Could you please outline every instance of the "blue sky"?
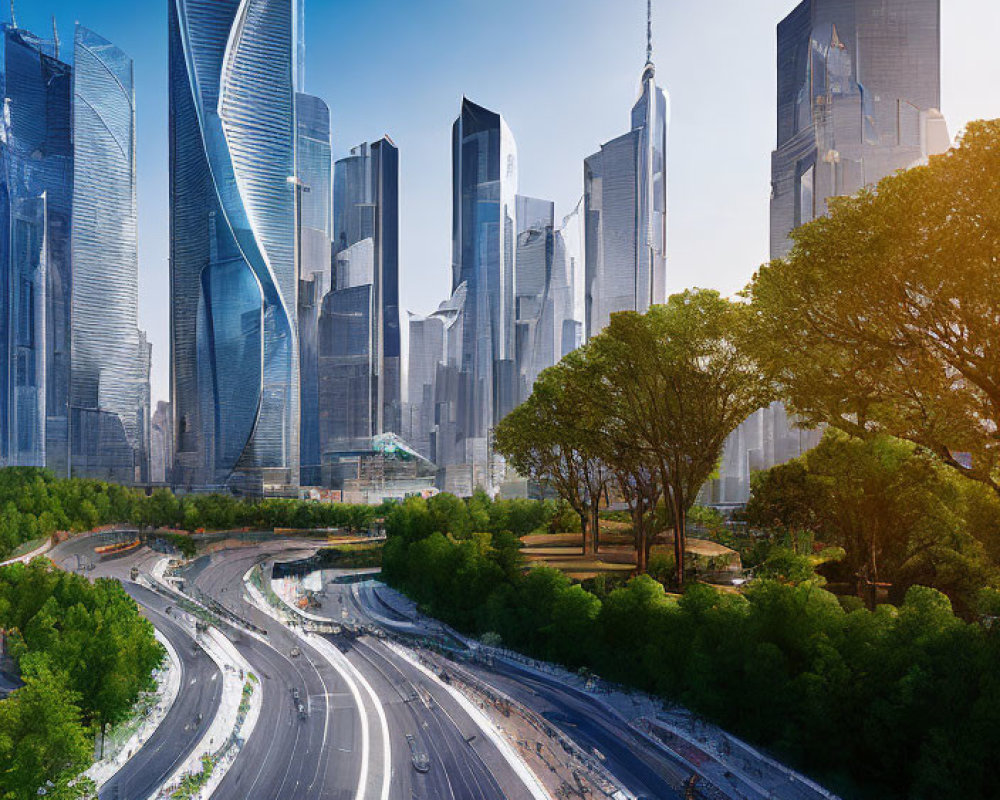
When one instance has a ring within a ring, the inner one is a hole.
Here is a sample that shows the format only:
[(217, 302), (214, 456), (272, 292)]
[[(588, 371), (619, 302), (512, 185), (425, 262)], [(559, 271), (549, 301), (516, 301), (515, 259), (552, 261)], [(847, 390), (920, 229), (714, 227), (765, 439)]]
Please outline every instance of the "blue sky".
[[(645, 0), (307, 0), (307, 91), (324, 97), (333, 109), (335, 154), (344, 155), (353, 145), (389, 133), (401, 150), (401, 284), (404, 307), (420, 312), (432, 311), (450, 290), (450, 128), (463, 94), (504, 114), (518, 142), (521, 193), (554, 199), (559, 216), (570, 211), (582, 193), (582, 161), (603, 142), (625, 131), (645, 53)], [(707, 286), (731, 293), (742, 287), (767, 254), (769, 161), (775, 138), (775, 25), (795, 4), (794, 0), (653, 0), (656, 76), (671, 96), (669, 287)], [(153, 398), (166, 399), (168, 390), (167, 159), (166, 0), (19, 0), (18, 24), (41, 33), (51, 30), (51, 15), (56, 14), (63, 42), (72, 43), (72, 25), (76, 20), (114, 41), (135, 58), (137, 80), (141, 273), (140, 319), (154, 343)], [(1000, 116), (1000, 55), (994, 41), (1000, 26), (1000, 4), (993, 0), (943, 0), (943, 108), (953, 135), (971, 119)]]

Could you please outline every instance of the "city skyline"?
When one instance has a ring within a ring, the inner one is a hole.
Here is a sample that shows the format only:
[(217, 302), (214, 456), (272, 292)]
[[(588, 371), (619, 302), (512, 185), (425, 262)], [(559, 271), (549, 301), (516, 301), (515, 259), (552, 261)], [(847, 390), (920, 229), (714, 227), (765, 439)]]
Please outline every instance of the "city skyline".
[[(450, 125), (462, 93), (504, 113), (521, 147), (522, 193), (555, 200), (557, 220), (572, 211), (583, 192), (582, 159), (617, 134), (638, 93), (636, 81), (645, 47), (644, 2), (633, 0), (634, 13), (607, 15), (602, 0), (530, 8), (537, 25), (517, 25), (517, 3), (506, 14), (486, 6), (470, 11), (457, 1), (421, 8), (388, 0), (360, 9), (308, 3), (306, 91), (323, 97), (331, 107), (335, 158), (344, 157), (355, 144), (389, 133), (400, 147), (401, 309), (430, 315), (449, 290), (450, 232)], [(768, 252), (769, 155), (774, 146), (776, 24), (796, 6), (792, 0), (767, 0), (749, 7), (727, 1), (728, 25), (717, 25), (718, 8), (654, 6), (654, 43), (659, 82), (670, 92), (674, 110), (668, 155), (671, 205), (668, 292), (690, 285), (708, 285), (729, 293), (740, 289)], [(18, 24), (46, 36), (55, 13), (67, 53), (76, 19), (136, 58), (140, 267), (140, 323), (153, 344), (152, 401), (168, 398), (167, 248), (166, 4), (155, 4), (140, 19), (124, 0), (47, 0), (17, 5)], [(1000, 82), (1000, 63), (979, 63), (1000, 20), (1000, 9), (983, 0), (957, 0), (942, 8), (942, 77), (945, 115), (954, 136), (972, 119), (1000, 116), (1000, 99), (990, 88)], [(518, 46), (504, 71), (469, 56), (503, 36), (517, 37)], [(366, 82), (338, 79), (371, 47), (376, 34), (400, 39), (366, 67)], [(382, 33), (340, 38), (336, 49), (323, 45), (327, 32), (352, 25), (360, 31), (367, 13), (383, 19)], [(722, 162), (741, 166), (734, 174), (704, 167), (722, 147), (730, 154)], [(741, 61), (736, 80), (729, 56), (738, 49)], [(715, 236), (716, 219), (726, 219), (727, 236)], [(586, 92), (565, 89), (568, 80), (586, 83)], [(698, 72), (683, 67), (695, 57), (704, 63)], [(556, 138), (563, 144), (555, 151), (545, 143)], [(545, 103), (557, 111), (539, 117)], [(435, 37), (441, 46), (426, 46)]]

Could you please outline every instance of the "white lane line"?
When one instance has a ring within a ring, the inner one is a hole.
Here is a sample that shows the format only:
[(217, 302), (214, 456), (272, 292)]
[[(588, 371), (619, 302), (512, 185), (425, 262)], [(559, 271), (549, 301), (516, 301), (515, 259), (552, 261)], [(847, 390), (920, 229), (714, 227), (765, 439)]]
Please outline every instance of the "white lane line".
[(380, 720), (384, 744), (384, 762), (386, 766), (380, 800), (388, 800), (391, 762), (391, 753), (388, 732), (388, 724), (383, 710), (369, 684), (338, 649), (323, 637), (294, 631), (281, 620), (249, 579), (250, 569), (244, 575), (244, 586), (251, 603), (284, 627), (291, 635), (307, 640), (330, 664), (342, 677), (350, 690), (359, 714), (362, 735), (361, 764), (358, 785), (355, 795), (355, 800), (364, 800), (367, 789), (370, 754), (370, 735), (368, 715), (360, 690), (351, 673), (360, 680), (375, 703)]
[[(360, 717), (362, 742), (361, 751), (361, 764), (358, 785), (355, 795), (356, 800), (364, 800), (367, 788), (369, 762), (370, 738), (368, 715), (356, 682), (350, 673), (359, 674), (337, 648), (320, 636), (309, 636), (310, 642), (327, 660), (336, 671), (341, 675), (351, 692)], [(388, 786), (386, 785), (383, 792), (383, 800), (388, 800)], [(387, 725), (384, 734), (388, 745)]]
[(386, 646), (421, 672), (430, 680), (441, 687), (456, 700), (459, 705), (482, 732), (488, 737), (535, 800), (551, 800), (551, 796), (544, 787), (539, 779), (513, 749), (507, 739), (502, 736), (488, 716), (452, 685), (445, 683), (433, 672), (420, 663), (406, 648), (387, 642)]

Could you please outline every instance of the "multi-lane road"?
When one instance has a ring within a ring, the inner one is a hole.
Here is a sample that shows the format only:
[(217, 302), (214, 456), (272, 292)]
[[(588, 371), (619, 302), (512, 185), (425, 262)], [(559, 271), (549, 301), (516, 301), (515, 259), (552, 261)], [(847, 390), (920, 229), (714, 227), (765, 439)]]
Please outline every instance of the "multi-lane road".
[[(215, 795), (222, 798), (370, 798), (374, 800), (439, 800), (494, 800), (530, 798), (531, 794), (509, 764), (450, 695), (375, 638), (326, 637), (322, 643), (286, 627), (247, 601), (242, 578), (254, 565), (274, 558), (289, 559), (315, 551), (298, 544), (276, 543), (220, 552), (200, 559), (182, 574), (188, 592), (208, 597), (242, 619), (268, 631), (267, 644), (248, 636), (236, 645), (265, 681), (265, 707), (257, 726), (284, 732), (288, 727), (306, 730), (304, 740), (295, 742), (291, 733), (274, 737), (290, 739), (272, 756), (273, 740), (265, 744), (252, 738)], [(243, 772), (243, 764), (259, 764), (261, 777), (279, 771), (265, 764), (291, 760), (296, 777), (275, 785), (273, 779), (263, 790), (235, 776)], [(310, 701), (308, 719), (298, 721), (290, 699), (294, 688)], [(283, 706), (276, 718), (267, 709)]]
[[(179, 656), (181, 685), (176, 700), (149, 739), (101, 789), (100, 800), (148, 800), (192, 754), (219, 709), (222, 683), (219, 668), (175, 609), (188, 598), (209, 608), (216, 625), (260, 681), (260, 716), (211, 796), (220, 800), (528, 800), (547, 796), (510, 748), (490, 731), (486, 720), (408, 652), (375, 636), (307, 633), (302, 625), (288, 624), (289, 610), (277, 614), (257, 592), (250, 593), (244, 579), (259, 564), (269, 577), (273, 562), (293, 561), (314, 554), (323, 541), (275, 540), (237, 545), (198, 558), (179, 573), (183, 594), (152, 577), (153, 566), (163, 557), (144, 548), (126, 557), (104, 562), (94, 558), (95, 538), (81, 537), (59, 546), (49, 554), (61, 567), (119, 579)], [(691, 767), (645, 738), (589, 695), (539, 671), (505, 662), (463, 665), (482, 685), (491, 686), (544, 719), (582, 752), (594, 756), (625, 796), (679, 800)], [(347, 619), (398, 634), (443, 636), (440, 626), (386, 605), (373, 582), (354, 584), (326, 581), (318, 614), (335, 621)]]

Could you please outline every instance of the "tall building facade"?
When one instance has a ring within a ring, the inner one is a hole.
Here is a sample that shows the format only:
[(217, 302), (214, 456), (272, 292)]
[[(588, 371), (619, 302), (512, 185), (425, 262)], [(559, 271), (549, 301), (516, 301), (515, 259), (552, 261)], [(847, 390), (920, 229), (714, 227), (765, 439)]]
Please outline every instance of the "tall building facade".
[(376, 142), (361, 144), (334, 165), (333, 269), (330, 292), (324, 298), (319, 324), (320, 441), (324, 463), (340, 454), (370, 450), (372, 437), (399, 432), (402, 424), (401, 345), (399, 301), (398, 149), (387, 136)]
[(613, 313), (629, 310), (644, 312), (652, 305), (666, 302), (667, 185), (666, 152), (668, 128), (668, 99), (655, 82), (655, 68), (652, 62), (651, 27), (650, 44), (641, 78), (640, 95), (632, 110), (630, 131), (604, 145), (584, 162), (584, 185), (586, 301), (586, 335), (588, 340), (606, 327)]
[(116, 46), (80, 25), (75, 34), (73, 125), (75, 161), (72, 227), (72, 374), (70, 398), (71, 474), (128, 484), (148, 481), (149, 419), (149, 346), (138, 326), (138, 256), (135, 145), (135, 101), (132, 59)]
[(159, 400), (151, 420), (149, 482), (155, 484), (172, 484), (173, 445), (174, 439), (172, 427), (173, 423), (173, 416), (169, 402)]
[(4, 111), (0, 124), (0, 465), (49, 466), (59, 475), (68, 475), (72, 281), (71, 262), (71, 233), (73, 193), (72, 68), (59, 58), (58, 43), (42, 39), (10, 23), (0, 29), (0, 91)]
[(585, 231), (582, 197), (574, 210), (565, 216), (555, 232), (554, 267), (548, 290), (550, 298), (551, 315), (543, 317), (541, 334), (543, 343), (551, 339), (555, 363), (582, 345), (585, 341), (586, 313)]
[(516, 353), (518, 369), (518, 401), (522, 402), (529, 397), (535, 381), (542, 370), (556, 362), (554, 342), (545, 336), (544, 321), (552, 313), (550, 291), (555, 261), (555, 211), (553, 202), (518, 195), (516, 199), (517, 229), (515, 299), (516, 325)]
[(297, 186), (295, 77), (298, 73), (300, 10), (296, 0), (171, 0), (169, 8), (171, 271), (171, 377), (175, 441), (175, 483), (193, 488), (226, 487), (241, 491), (282, 493), (294, 490), (299, 481), (300, 360), (298, 337)]
[(940, 112), (940, 0), (804, 0), (778, 26), (777, 75), (777, 147), (772, 156), (771, 257), (782, 258), (792, 246), (788, 236), (795, 228), (825, 214), (829, 197), (850, 195), (896, 171), (907, 168), (951, 145)]
[(298, 233), (299, 293), (298, 301), (301, 390), (300, 447), (301, 484), (316, 487), (321, 481), (319, 346), (319, 323), (323, 300), (330, 288), (333, 225), (332, 202), (332, 179), (333, 171), (330, 112), (324, 100), (301, 93), (296, 96), (297, 122)]
[[(778, 26), (777, 69), (777, 148), (772, 155), (771, 257), (783, 258), (793, 246), (788, 236), (799, 226), (827, 213), (827, 202), (831, 197), (850, 195), (892, 173), (913, 166), (950, 147), (950, 138), (940, 109), (940, 0), (804, 0)], [(705, 501), (721, 505), (740, 505), (749, 499), (751, 474), (797, 457), (818, 444), (822, 431), (801, 429), (779, 402), (752, 415), (729, 437), (718, 478), (707, 487)]]
[[(460, 347), (455, 352), (451, 380), (437, 383), (436, 393), (451, 392), (445, 404), (449, 412), (441, 419), (437, 452), (438, 466), (470, 468), (474, 473), (488, 475), (493, 465), (488, 441), (493, 426), (516, 406), (519, 395), (516, 340), (517, 151), (513, 136), (502, 116), (464, 98), (460, 114), (453, 127), (453, 242), (452, 281), (454, 314), (462, 316)], [(478, 477), (473, 479), (474, 486), (482, 483)]]
[(434, 391), (438, 367), (446, 362), (445, 321), (438, 315), (423, 316), (409, 313), (409, 343), (407, 368), (407, 402), (405, 406), (404, 437), (416, 451), (426, 458), (434, 461), (431, 443), (433, 430), (436, 424)]

